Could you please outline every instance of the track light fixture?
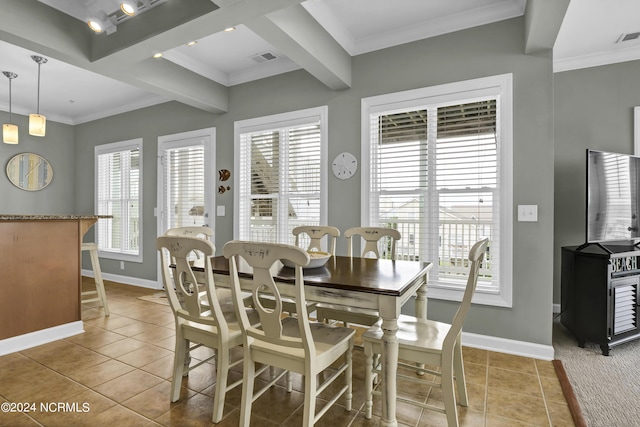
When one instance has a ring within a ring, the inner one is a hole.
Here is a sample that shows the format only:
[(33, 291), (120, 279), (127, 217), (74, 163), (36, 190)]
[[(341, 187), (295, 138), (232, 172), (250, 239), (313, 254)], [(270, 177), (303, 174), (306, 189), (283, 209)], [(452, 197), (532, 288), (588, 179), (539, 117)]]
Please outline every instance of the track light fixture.
[(17, 78), (18, 75), (15, 73), (7, 71), (2, 72), (9, 80), (9, 123), (3, 125), (3, 142), (7, 144), (18, 144), (18, 126), (12, 123), (11, 94), (12, 96), (11, 87), (11, 83), (12, 79)]
[(114, 22), (107, 16), (106, 12), (102, 11), (98, 11), (95, 15), (88, 19), (87, 24), (94, 32), (98, 33), (106, 32), (108, 35), (116, 31), (116, 26)]
[(99, 10), (87, 19), (88, 26), (97, 34), (104, 33), (108, 35), (117, 31), (117, 25), (154, 7), (168, 1), (169, 0), (111, 0), (110, 4), (112, 5), (114, 9), (104, 10)]
[(29, 114), (29, 134), (35, 136), (44, 137), (46, 132), (46, 118), (44, 115), (40, 115), (39, 111), (40, 89), (40, 66), (48, 61), (46, 58), (35, 55), (30, 56), (38, 65), (37, 107), (36, 114)]
[(120, 2), (120, 8), (124, 14), (128, 15), (129, 16), (133, 16), (137, 13), (138, 9), (138, 1), (136, 0), (124, 0)]

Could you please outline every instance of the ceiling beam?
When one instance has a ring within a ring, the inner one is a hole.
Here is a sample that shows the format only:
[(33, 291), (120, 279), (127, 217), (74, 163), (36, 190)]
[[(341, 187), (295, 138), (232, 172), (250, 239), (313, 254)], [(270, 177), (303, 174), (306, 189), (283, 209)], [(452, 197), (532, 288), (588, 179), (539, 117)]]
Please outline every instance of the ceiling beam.
[(558, 34), (569, 4), (571, 0), (528, 0), (526, 5), (525, 14), (525, 54), (535, 53), (544, 50), (553, 49)]
[[(162, 27), (158, 27), (157, 19), (146, 24), (154, 26), (155, 30), (146, 32), (142, 30), (130, 31), (132, 38), (117, 37), (117, 43), (109, 42), (108, 35), (91, 33), (86, 24), (36, 0), (2, 0), (2, 12), (0, 16), (0, 39), (70, 64), (114, 79), (212, 113), (226, 113), (228, 106), (228, 88), (168, 61), (149, 59), (154, 52), (162, 52), (220, 31), (227, 27), (240, 24), (293, 5), (297, 5), (303, 0), (220, 0), (215, 2), (220, 8), (211, 7), (210, 0), (186, 0), (166, 3), (192, 3), (199, 6), (202, 15), (196, 16), (179, 15), (173, 23), (169, 22), (171, 7), (162, 9), (163, 5), (150, 10), (163, 20)], [(140, 24), (144, 25), (147, 20), (141, 19)], [(131, 25), (133, 21), (124, 23)]]
[(249, 28), (319, 80), (333, 90), (341, 90), (351, 87), (351, 57), (299, 3), (295, 5), (273, 12), (245, 23)]

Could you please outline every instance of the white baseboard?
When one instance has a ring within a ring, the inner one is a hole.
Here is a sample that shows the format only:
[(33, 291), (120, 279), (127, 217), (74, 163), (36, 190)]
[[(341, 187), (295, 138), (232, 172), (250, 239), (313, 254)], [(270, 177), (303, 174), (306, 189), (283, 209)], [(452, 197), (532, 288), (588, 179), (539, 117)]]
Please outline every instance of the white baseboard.
[(0, 356), (20, 351), (37, 346), (79, 334), (84, 332), (82, 320), (73, 322), (41, 330), (13, 337), (0, 340)]
[[(154, 289), (163, 289), (163, 285), (157, 281), (150, 280), (137, 278), (128, 276), (116, 275), (102, 272), (103, 279), (116, 282), (145, 288)], [(94, 277), (93, 270), (82, 269), (81, 272), (82, 276)]]
[(544, 345), (495, 337), (463, 332), (462, 335), (462, 344), (465, 346), (504, 353), (544, 360), (552, 360), (555, 358), (554, 353), (554, 349), (552, 345)]

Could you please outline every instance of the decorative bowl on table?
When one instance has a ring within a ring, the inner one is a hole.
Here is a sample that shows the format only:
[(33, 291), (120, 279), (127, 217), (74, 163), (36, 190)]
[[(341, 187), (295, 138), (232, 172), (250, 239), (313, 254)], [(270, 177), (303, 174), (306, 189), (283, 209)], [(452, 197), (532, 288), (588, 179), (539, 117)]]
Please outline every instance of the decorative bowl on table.
[[(303, 265), (303, 269), (309, 269), (323, 267), (328, 261), (332, 254), (326, 252), (318, 251), (308, 251), (310, 259), (308, 265), (304, 266)], [(295, 264), (289, 260), (282, 259), (281, 261), (285, 267), (295, 268)]]

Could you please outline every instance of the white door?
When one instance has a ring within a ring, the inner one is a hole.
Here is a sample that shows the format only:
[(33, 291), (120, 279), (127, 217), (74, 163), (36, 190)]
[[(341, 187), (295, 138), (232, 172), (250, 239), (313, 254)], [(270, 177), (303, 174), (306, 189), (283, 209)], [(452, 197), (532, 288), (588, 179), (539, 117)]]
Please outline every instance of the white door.
[(158, 237), (170, 228), (185, 226), (199, 226), (204, 225), (214, 228), (215, 194), (215, 128), (209, 128), (200, 130), (177, 134), (162, 136), (158, 137), (158, 206), (157, 211)]

